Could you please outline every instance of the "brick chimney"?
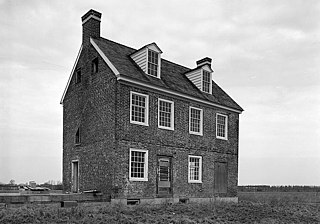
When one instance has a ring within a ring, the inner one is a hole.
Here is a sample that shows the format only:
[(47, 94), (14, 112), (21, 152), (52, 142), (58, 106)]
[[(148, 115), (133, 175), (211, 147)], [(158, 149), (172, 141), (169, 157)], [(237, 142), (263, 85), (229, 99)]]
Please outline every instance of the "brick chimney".
[(90, 37), (97, 38), (101, 37), (100, 36), (100, 31), (101, 13), (91, 9), (86, 14), (81, 17), (82, 21), (83, 32), (82, 37), (83, 35), (82, 43), (84, 46), (89, 44), (90, 42)]
[(212, 59), (208, 57), (206, 57), (200, 60), (196, 61), (197, 67), (200, 67), (206, 64), (210, 65), (208, 66), (211, 67), (211, 65)]

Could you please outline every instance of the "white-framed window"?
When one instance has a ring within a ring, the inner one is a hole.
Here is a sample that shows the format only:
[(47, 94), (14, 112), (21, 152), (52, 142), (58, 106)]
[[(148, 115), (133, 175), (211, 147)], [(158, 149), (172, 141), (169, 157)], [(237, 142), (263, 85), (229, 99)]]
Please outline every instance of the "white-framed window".
[(174, 130), (174, 102), (172, 101), (162, 99), (158, 99), (158, 127), (161, 128), (165, 129)]
[(148, 74), (153, 76), (158, 77), (158, 71), (159, 63), (158, 58), (159, 60), (159, 54), (156, 52), (152, 50), (148, 49), (148, 66), (147, 70)]
[(148, 181), (148, 150), (138, 149), (134, 149), (130, 148), (129, 161), (129, 180), (132, 181)]
[(211, 93), (211, 73), (205, 70), (203, 70), (202, 79), (202, 91), (207, 93)]
[(203, 117), (203, 113), (202, 109), (197, 108), (193, 107), (190, 107), (189, 112), (189, 133), (191, 134), (202, 135)]
[(201, 156), (189, 155), (188, 158), (188, 182), (191, 183), (202, 183), (202, 158)]
[(135, 92), (131, 91), (130, 94), (130, 122), (136, 124), (144, 125), (148, 126), (148, 122), (149, 104), (149, 97), (148, 95)]
[(227, 140), (228, 138), (228, 117), (227, 115), (219, 114), (217, 112), (216, 117), (216, 137), (220, 139), (224, 139)]

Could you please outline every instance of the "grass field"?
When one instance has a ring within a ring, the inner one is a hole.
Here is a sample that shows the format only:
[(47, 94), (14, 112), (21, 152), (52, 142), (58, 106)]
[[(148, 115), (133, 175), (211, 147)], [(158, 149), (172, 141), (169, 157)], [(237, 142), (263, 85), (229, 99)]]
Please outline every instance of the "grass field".
[(126, 206), (118, 204), (114, 205), (107, 203), (80, 203), (77, 207), (69, 208), (60, 208), (58, 204), (38, 205), (24, 205), (20, 207), (1, 208), (0, 213), (0, 223), (269, 223), (320, 223), (320, 204), (284, 203), (280, 202), (266, 203), (244, 201), (240, 201), (238, 204), (232, 203), (183, 204), (146, 205)]
[(286, 203), (320, 203), (320, 192), (238, 192), (238, 194), (239, 200), (246, 201), (256, 202), (271, 203), (275, 203), (279, 202)]

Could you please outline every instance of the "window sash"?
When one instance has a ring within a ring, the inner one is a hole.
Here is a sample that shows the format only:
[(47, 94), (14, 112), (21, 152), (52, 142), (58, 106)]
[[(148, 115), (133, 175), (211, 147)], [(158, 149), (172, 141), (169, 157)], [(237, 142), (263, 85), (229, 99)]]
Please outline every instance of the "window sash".
[(160, 99), (158, 101), (158, 127), (162, 128), (167, 129), (173, 130), (174, 126), (174, 103), (171, 101)]
[(202, 181), (202, 157), (200, 156), (189, 156), (188, 161), (188, 182), (191, 183), (201, 183)]
[(211, 80), (210, 79), (210, 72), (206, 71), (203, 71), (203, 81), (202, 83), (203, 87), (202, 85), (203, 89), (201, 89), (205, 92), (210, 93)]
[(130, 149), (130, 154), (129, 175), (129, 179), (135, 181), (147, 181), (148, 179), (148, 151), (146, 150), (134, 149)]
[(216, 120), (216, 134), (217, 138), (226, 139), (227, 139), (227, 127), (228, 117), (226, 115), (218, 114), (217, 113)]
[(190, 133), (194, 134), (198, 134), (202, 135), (202, 109), (201, 109), (190, 107), (190, 116), (189, 114), (190, 120), (189, 124), (190, 128)]
[(130, 115), (130, 119), (131, 123), (146, 125), (148, 125), (148, 95), (131, 92), (131, 96)]
[(158, 53), (149, 49), (148, 50), (148, 74), (156, 77), (158, 76)]

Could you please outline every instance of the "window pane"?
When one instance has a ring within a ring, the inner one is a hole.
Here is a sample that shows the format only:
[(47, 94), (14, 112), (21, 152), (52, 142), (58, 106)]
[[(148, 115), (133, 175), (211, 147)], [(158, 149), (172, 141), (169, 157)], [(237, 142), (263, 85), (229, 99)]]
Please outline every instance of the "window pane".
[(200, 158), (193, 157), (189, 157), (189, 179), (192, 180), (200, 180)]
[(217, 115), (217, 135), (218, 137), (222, 137), (225, 138), (226, 136), (226, 117), (221, 115)]
[(131, 120), (143, 123), (147, 122), (146, 121), (146, 97), (144, 96), (139, 95), (135, 94), (132, 94), (131, 111)]
[(203, 71), (203, 91), (209, 93), (210, 93), (210, 86), (211, 82), (210, 77), (210, 73), (206, 71)]
[(195, 132), (196, 132), (200, 133), (200, 129), (201, 115), (201, 110), (193, 108), (191, 108), (190, 111), (190, 131)]
[(171, 108), (172, 104), (171, 102), (167, 102), (165, 101), (159, 100), (159, 125), (165, 127), (171, 127)]
[(145, 174), (145, 152), (135, 151), (131, 151), (131, 177), (140, 178), (144, 178)]
[(151, 50), (148, 50), (148, 74), (153, 76), (157, 76), (158, 70), (158, 53), (155, 52)]

